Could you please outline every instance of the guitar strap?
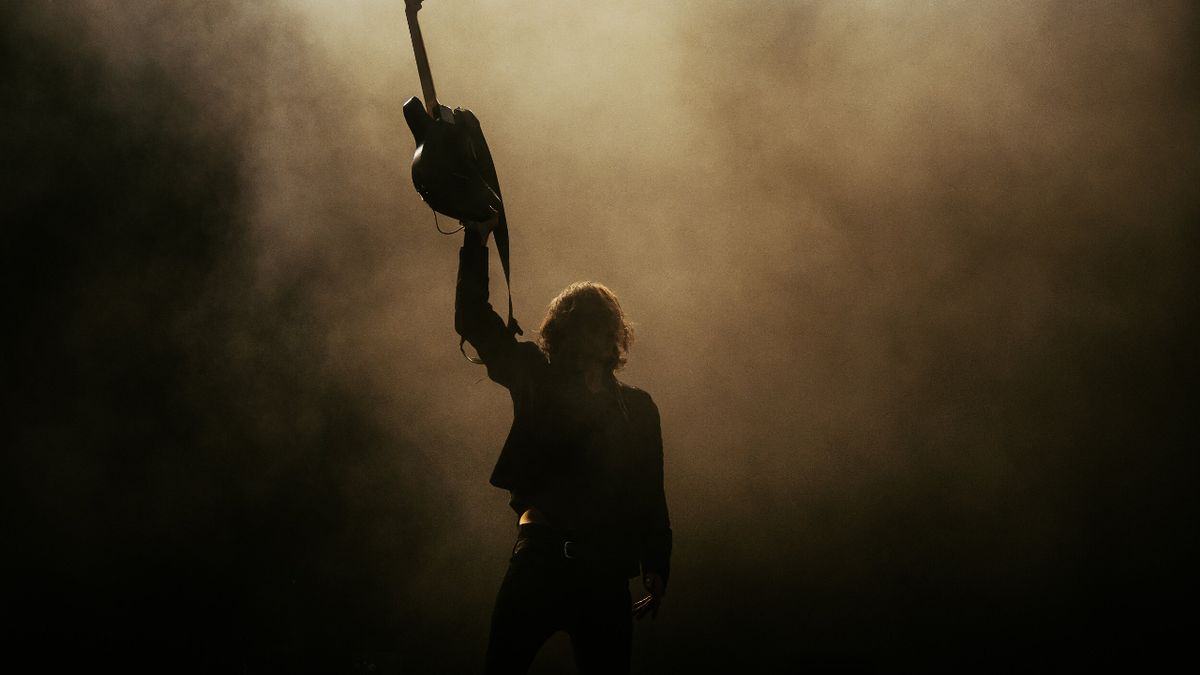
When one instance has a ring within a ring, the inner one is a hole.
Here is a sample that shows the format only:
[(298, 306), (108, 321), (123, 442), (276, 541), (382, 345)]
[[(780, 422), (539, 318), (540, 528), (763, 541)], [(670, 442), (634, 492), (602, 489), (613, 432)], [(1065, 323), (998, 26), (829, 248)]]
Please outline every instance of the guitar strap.
[(508, 298), (508, 311), (507, 328), (512, 335), (524, 335), (513, 314), (509, 250), (509, 237), (505, 212), (497, 174), (491, 154), (477, 118), (469, 109), (457, 108), (453, 112), (456, 124), (462, 124), (468, 131), (468, 135), (481, 176), (500, 199), (500, 208), (497, 225), (493, 232), (505, 279)]
[(507, 328), (513, 335), (523, 335), (523, 332), (513, 315), (513, 310), (511, 288), (509, 254), (509, 241), (507, 225), (503, 207), (501, 207), (498, 224), (493, 234), (496, 241), (497, 247), (506, 281), (506, 286), (508, 293), (508, 313)]

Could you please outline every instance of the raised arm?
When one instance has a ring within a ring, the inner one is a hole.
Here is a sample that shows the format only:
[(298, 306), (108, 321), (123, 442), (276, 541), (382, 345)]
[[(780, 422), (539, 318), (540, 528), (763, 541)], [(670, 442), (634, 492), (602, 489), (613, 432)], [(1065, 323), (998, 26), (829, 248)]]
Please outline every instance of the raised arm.
[(503, 319), (494, 311), (489, 301), (488, 259), (489, 251), (485, 243), (489, 231), (488, 224), (473, 224), (466, 225), (463, 244), (460, 249), (455, 308), (455, 331), (471, 344), (487, 367), (490, 379), (510, 388), (521, 371), (522, 352), (526, 349), (525, 344), (536, 349), (535, 345), (519, 342), (506, 326)]

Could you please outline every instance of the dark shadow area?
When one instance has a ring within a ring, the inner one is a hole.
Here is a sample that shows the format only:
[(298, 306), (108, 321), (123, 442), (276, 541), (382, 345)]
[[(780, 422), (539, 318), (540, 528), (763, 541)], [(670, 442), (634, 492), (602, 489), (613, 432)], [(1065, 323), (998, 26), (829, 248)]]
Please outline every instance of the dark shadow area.
[[(67, 15), (48, 18), (9, 2), (0, 9), (0, 153), (4, 160), (3, 252), (6, 503), (6, 609), (17, 650), (6, 657), (9, 667), (63, 671), (76, 666), (171, 672), (340, 672), (398, 661), (407, 640), (423, 640), (397, 606), (405, 599), (385, 584), (402, 575), (428, 538), (419, 525), (423, 506), (437, 500), (437, 487), (425, 476), (379, 473), (368, 494), (346, 494), (347, 475), (374, 467), (405, 444), (364, 414), (357, 393), (323, 378), (312, 353), (325, 334), (306, 299), (311, 286), (320, 283), (320, 269), (268, 298), (254, 292), (246, 251), (245, 193), (237, 128), (212, 124), (166, 72), (149, 65), (124, 79), (109, 72)], [(219, 16), (231, 8), (211, 3), (204, 10)]]

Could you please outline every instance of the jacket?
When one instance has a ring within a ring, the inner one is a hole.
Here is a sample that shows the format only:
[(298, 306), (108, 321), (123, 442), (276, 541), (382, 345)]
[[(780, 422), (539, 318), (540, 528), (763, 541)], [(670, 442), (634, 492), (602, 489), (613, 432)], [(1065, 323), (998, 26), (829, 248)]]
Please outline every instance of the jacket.
[(657, 572), (665, 581), (669, 577), (672, 534), (663, 485), (663, 450), (659, 411), (649, 393), (610, 377), (602, 394), (587, 394), (579, 383), (554, 367), (537, 344), (516, 339), (488, 301), (488, 248), (469, 230), (460, 252), (455, 309), (455, 331), (474, 347), (487, 369), (489, 378), (507, 389), (513, 402), (514, 419), (490, 478), (491, 485), (511, 491), (511, 507), (519, 513), (532, 506), (544, 512), (552, 523), (612, 542), (622, 557), (632, 562), (632, 577), (639, 563), (643, 572)]

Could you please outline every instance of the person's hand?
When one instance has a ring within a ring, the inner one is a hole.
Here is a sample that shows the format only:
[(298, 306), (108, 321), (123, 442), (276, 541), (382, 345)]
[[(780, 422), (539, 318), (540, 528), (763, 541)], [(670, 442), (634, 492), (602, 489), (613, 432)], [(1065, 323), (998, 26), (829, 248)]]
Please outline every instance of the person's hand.
[(639, 620), (648, 615), (653, 619), (657, 618), (658, 609), (665, 594), (665, 582), (659, 574), (652, 572), (648, 572), (643, 575), (643, 584), (650, 595), (647, 602), (638, 601), (634, 616)]
[(499, 218), (498, 212), (488, 220), (479, 222), (473, 221), (461, 221), (464, 228), (473, 232), (477, 235), (481, 243), (486, 245), (489, 234), (498, 226)]

